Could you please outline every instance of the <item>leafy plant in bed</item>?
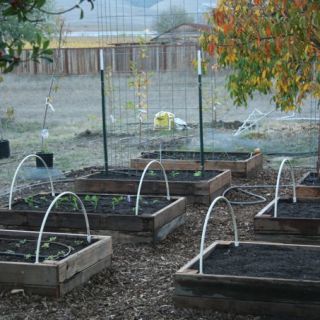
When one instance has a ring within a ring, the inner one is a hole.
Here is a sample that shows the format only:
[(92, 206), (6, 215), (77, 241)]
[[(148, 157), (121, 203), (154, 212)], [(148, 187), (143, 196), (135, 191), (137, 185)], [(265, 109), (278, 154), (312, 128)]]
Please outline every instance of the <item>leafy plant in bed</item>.
[[(39, 256), (39, 261), (42, 262), (45, 260), (58, 261), (63, 259), (69, 256), (70, 254), (75, 253), (88, 246), (89, 245), (86, 241), (82, 240), (74, 239), (66, 239), (60, 238), (59, 240), (57, 236), (51, 236), (53, 237), (48, 237), (41, 242), (41, 253)], [(35, 250), (37, 242), (35, 239), (29, 239), (25, 238), (21, 239), (13, 239), (3, 237), (5, 238), (0, 238), (0, 259), (3, 261), (30, 262), (35, 262), (36, 253)]]
[[(298, 317), (304, 319), (317, 319), (320, 311), (320, 278), (318, 270), (320, 261), (320, 246), (297, 245), (277, 243), (259, 242), (255, 241), (247, 242), (238, 242), (237, 226), (232, 207), (226, 198), (220, 196), (211, 205), (207, 213), (202, 234), (200, 254), (189, 262), (174, 275), (175, 285), (174, 302), (177, 307), (213, 309), (224, 312), (240, 314), (248, 314), (294, 318)], [(207, 248), (204, 248), (206, 231), (206, 227), (215, 204), (222, 199), (225, 201), (233, 219), (234, 233), (234, 241), (216, 241)]]
[[(215, 197), (223, 192), (231, 183), (231, 174), (229, 170), (224, 171), (212, 170), (213, 171), (206, 170), (202, 172), (186, 170), (173, 170), (165, 172), (168, 179), (171, 194), (177, 196), (186, 196), (189, 203), (193, 202), (207, 204), (211, 202)], [(124, 169), (121, 170), (108, 170), (108, 172), (97, 172), (84, 177), (78, 178), (75, 183), (75, 188), (77, 192), (85, 192), (104, 193), (108, 192), (115, 193), (120, 193), (137, 192), (140, 180), (144, 170)], [(142, 194), (151, 195), (157, 195), (166, 193), (166, 185), (163, 173), (162, 171), (154, 169), (146, 172), (141, 190)]]
[(29, 231), (7, 230), (0, 230), (0, 288), (2, 291), (8, 289), (22, 289), (29, 292), (43, 295), (47, 295), (59, 297), (76, 287), (86, 282), (93, 275), (111, 265), (112, 248), (111, 237), (102, 236), (78, 235), (59, 233), (45, 233)]
[[(118, 239), (127, 238), (131, 238), (138, 241), (158, 241), (162, 239), (185, 221), (185, 209), (186, 203), (185, 198), (180, 198), (174, 197), (169, 200), (165, 197), (152, 197), (146, 196), (140, 197), (138, 208), (138, 215), (136, 215), (136, 196), (129, 195), (105, 194), (78, 194), (84, 205), (88, 214), (91, 228), (97, 232), (109, 235), (119, 235)], [(7, 209), (0, 209), (0, 213), (1, 225), (8, 227), (37, 229), (41, 223), (44, 213), (54, 198), (49, 194), (37, 194), (39, 195), (30, 196), (23, 199), (19, 199), (13, 203), (11, 211)], [(84, 229), (84, 222), (81, 218), (81, 209), (76, 198), (71, 195), (67, 195), (57, 200), (52, 210), (55, 214), (49, 216), (46, 227), (50, 230), (65, 230), (78, 232)]]
[[(90, 194), (79, 194), (79, 196), (85, 206), (87, 213), (99, 213), (107, 215), (109, 214), (126, 215), (135, 215), (134, 211), (136, 203), (136, 196), (124, 195)], [(37, 211), (45, 211), (53, 200), (51, 194), (39, 194), (34, 196), (30, 196), (22, 199), (18, 199), (13, 205), (13, 209), (21, 211), (25, 210), (30, 211), (34, 210)], [(175, 202), (176, 198), (168, 200), (164, 197), (140, 197), (139, 214), (151, 214)], [(79, 212), (80, 208), (76, 200), (77, 199), (70, 195), (61, 198), (57, 201), (53, 209), (53, 212)]]

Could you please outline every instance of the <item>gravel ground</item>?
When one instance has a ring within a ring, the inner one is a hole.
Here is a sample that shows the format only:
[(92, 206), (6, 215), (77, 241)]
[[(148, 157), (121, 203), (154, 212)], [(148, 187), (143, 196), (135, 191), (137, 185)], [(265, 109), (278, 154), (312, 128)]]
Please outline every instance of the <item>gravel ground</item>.
[[(111, 268), (104, 271), (93, 277), (87, 284), (74, 290), (62, 298), (56, 299), (18, 293), (2, 292), (0, 303), (0, 319), (91, 319), (134, 319), (138, 320), (159, 319), (177, 320), (184, 319), (259, 320), (271, 318), (252, 316), (243, 316), (213, 312), (206, 312), (191, 310), (179, 310), (174, 308), (172, 298), (174, 289), (173, 284), (173, 274), (198, 253), (203, 221), (207, 210), (206, 206), (193, 205), (188, 207), (186, 224), (180, 228), (157, 246), (146, 245), (120, 244), (114, 244), (114, 256)], [(231, 239), (233, 235), (230, 216), (221, 209), (217, 210), (207, 230), (207, 244), (217, 239), (225, 240)], [(237, 216), (240, 240), (253, 240), (253, 217), (265, 204), (248, 206), (235, 206), (235, 212)], [(253, 179), (233, 179), (233, 185), (256, 185), (261, 184), (274, 185), (276, 181), (276, 172), (270, 169), (266, 169)], [(256, 189), (261, 194), (271, 201), (275, 189)], [(232, 192), (229, 198), (244, 197)], [(299, 178), (303, 172), (298, 171), (295, 177)], [(67, 185), (60, 185), (60, 189), (65, 189)]]

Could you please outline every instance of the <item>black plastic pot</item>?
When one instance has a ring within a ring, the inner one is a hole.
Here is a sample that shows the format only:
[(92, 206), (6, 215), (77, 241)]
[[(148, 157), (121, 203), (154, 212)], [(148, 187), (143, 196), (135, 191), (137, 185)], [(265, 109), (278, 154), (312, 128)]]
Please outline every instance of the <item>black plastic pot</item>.
[(10, 148), (9, 141), (7, 140), (0, 140), (0, 159), (9, 158), (10, 156)]
[[(37, 152), (36, 155), (37, 155), (43, 159), (46, 164), (48, 168), (52, 168), (53, 166), (53, 153)], [(38, 158), (36, 158), (36, 167), (39, 168), (43, 168), (45, 167), (42, 161)]]

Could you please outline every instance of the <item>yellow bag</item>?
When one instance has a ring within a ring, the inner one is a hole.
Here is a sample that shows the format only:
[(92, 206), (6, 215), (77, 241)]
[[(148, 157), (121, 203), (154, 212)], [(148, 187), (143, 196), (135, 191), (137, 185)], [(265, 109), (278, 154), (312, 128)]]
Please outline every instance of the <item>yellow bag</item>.
[(157, 113), (154, 118), (154, 129), (163, 129), (170, 130), (174, 129), (174, 114), (166, 111), (161, 111)]

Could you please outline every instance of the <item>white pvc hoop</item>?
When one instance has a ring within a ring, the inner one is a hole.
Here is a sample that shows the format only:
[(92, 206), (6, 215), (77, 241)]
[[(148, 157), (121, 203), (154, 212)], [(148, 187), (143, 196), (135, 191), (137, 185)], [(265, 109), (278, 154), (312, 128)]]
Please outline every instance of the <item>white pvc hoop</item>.
[(152, 164), (155, 163), (159, 164), (161, 168), (164, 175), (166, 186), (167, 196), (167, 200), (170, 200), (170, 194), (169, 185), (166, 173), (164, 168), (162, 164), (157, 160), (151, 160), (146, 166), (143, 172), (139, 183), (137, 195), (136, 200), (135, 215), (138, 215), (139, 208), (139, 204), (140, 196), (142, 185), (143, 180), (147, 171)]
[(278, 194), (279, 194), (280, 182), (281, 174), (285, 163), (288, 163), (290, 168), (292, 181), (293, 191), (293, 203), (296, 203), (296, 186), (295, 181), (293, 168), (289, 159), (285, 158), (282, 162), (279, 169), (278, 173), (277, 180), (275, 195), (274, 215), (274, 218), (277, 218), (277, 214), (279, 197)]
[(226, 197), (222, 196), (219, 196), (212, 202), (207, 212), (202, 232), (201, 242), (200, 249), (199, 270), (199, 274), (203, 274), (203, 255), (205, 242), (205, 238), (207, 226), (211, 213), (214, 207), (218, 201), (223, 200), (228, 206), (229, 212), (231, 215), (233, 224), (234, 234), (234, 243), (237, 248), (239, 246), (238, 233), (237, 225), (235, 216), (234, 211), (229, 201)]
[(47, 210), (43, 220), (41, 226), (39, 233), (38, 242), (37, 240), (36, 256), (35, 263), (39, 263), (39, 259), (40, 249), (43, 231), (48, 217), (53, 207), (58, 200), (65, 195), (70, 194), (68, 195), (73, 195), (78, 201), (80, 203), (83, 214), (84, 214), (87, 232), (87, 240), (89, 244), (91, 242), (91, 238), (89, 222), (85, 207), (79, 196), (72, 192), (67, 191), (58, 195), (51, 203), (48, 209)]
[(49, 178), (51, 186), (51, 193), (54, 198), (55, 195), (52, 178), (49, 170), (46, 163), (45, 162), (40, 156), (33, 154), (26, 156), (19, 164), (14, 174), (14, 176), (11, 184), (9, 200), (9, 210), (13, 209), (12, 208), (12, 200), (13, 190), (17, 176), (18, 173), (22, 165), (23, 165), (25, 161), (32, 157), (38, 158), (43, 164), (45, 167), (47, 171)]

